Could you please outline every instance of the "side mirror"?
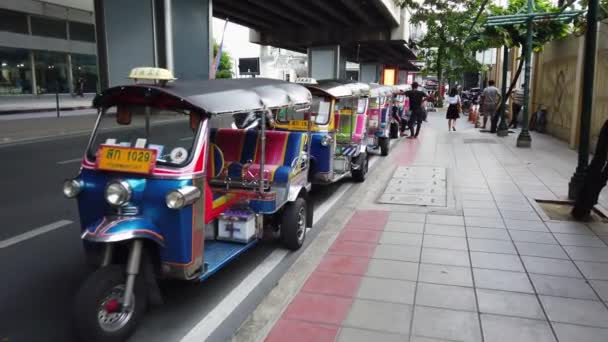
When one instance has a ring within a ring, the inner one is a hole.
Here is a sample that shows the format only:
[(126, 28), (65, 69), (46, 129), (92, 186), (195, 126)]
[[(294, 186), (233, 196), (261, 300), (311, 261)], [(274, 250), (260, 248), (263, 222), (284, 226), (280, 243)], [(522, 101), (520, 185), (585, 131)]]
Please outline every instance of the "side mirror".
[(130, 112), (128, 107), (124, 105), (121, 105), (117, 106), (117, 123), (121, 125), (129, 125), (131, 122), (131, 116), (132, 118), (131, 112)]

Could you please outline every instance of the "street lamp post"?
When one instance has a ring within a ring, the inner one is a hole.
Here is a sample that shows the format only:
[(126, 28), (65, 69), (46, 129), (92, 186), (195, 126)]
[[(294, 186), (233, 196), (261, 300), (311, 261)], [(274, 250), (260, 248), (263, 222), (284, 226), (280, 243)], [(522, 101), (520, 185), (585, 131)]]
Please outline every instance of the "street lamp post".
[(587, 172), (589, 157), (590, 133), (594, 86), (594, 78), (596, 58), (597, 34), (597, 23), (599, 0), (588, 0), (588, 10), (586, 18), (587, 28), (584, 44), (583, 80), (582, 85), (582, 106), (580, 118), (580, 137), (578, 151), (578, 164), (569, 184), (568, 198), (575, 199), (584, 183)]
[(521, 131), (517, 139), (516, 147), (531, 147), (531, 137), (528, 130), (529, 120), (529, 114), (530, 110), (529, 106), (530, 86), (531, 57), (532, 53), (533, 17), (532, 18), (533, 10), (533, 0), (528, 0), (528, 13), (529, 17), (527, 20), (527, 28), (526, 45), (524, 51), (525, 55), (524, 92), (523, 114)]
[(497, 136), (503, 137), (508, 135), (508, 127), (506, 121), (506, 104), (507, 100), (506, 96), (507, 90), (506, 84), (507, 82), (508, 62), (509, 54), (509, 50), (507, 46), (503, 46), (503, 57), (502, 80), (501, 86), (502, 100), (502, 104), (500, 108), (500, 121), (497, 132)]

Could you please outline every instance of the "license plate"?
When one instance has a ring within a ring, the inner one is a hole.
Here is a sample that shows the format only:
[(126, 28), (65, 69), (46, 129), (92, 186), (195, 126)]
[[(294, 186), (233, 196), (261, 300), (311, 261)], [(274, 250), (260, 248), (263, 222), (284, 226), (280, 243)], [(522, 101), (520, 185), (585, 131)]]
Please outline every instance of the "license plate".
[(306, 120), (290, 120), (289, 123), (289, 129), (292, 130), (306, 130), (308, 127), (308, 121)]
[(125, 172), (143, 174), (147, 174), (151, 173), (155, 166), (157, 157), (157, 151), (153, 149), (119, 147), (115, 146), (101, 145), (98, 150), (96, 160), (96, 168), (100, 170)]

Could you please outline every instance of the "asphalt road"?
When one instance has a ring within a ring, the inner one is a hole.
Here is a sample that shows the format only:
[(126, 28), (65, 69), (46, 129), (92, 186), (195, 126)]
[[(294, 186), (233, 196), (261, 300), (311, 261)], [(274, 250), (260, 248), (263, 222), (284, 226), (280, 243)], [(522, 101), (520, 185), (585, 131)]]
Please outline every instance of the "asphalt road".
[[(78, 216), (75, 202), (64, 198), (60, 191), (63, 180), (77, 174), (79, 166), (78, 160), (83, 153), (88, 136), (75, 136), (11, 146), (0, 146), (0, 215), (2, 219), (0, 234), (0, 342), (40, 341), (55, 341), (68, 342), (76, 340), (71, 327), (72, 298), (85, 277), (92, 271), (85, 266), (79, 235)], [(166, 300), (166, 304), (149, 312), (131, 341), (178, 341), (212, 309), (276, 248), (273, 243), (263, 243), (242, 256), (236, 261), (203, 283), (167, 282), (161, 284)], [(297, 253), (290, 253), (270, 273), (238, 306), (209, 337), (208, 341), (222, 341), (229, 337), (269, 291), (280, 277), (297, 257)], [(56, 222), (69, 219), (72, 223), (6, 247), (1, 246), (2, 241)], [(313, 195), (316, 207), (323, 204), (342, 184), (316, 189)], [(308, 237), (308, 243), (318, 233), (313, 228)]]

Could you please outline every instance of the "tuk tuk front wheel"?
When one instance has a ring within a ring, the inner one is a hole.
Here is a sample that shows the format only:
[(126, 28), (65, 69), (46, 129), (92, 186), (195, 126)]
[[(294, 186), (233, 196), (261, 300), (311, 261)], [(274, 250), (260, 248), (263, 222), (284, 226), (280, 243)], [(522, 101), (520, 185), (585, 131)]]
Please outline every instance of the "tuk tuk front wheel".
[(281, 217), (281, 240), (285, 247), (291, 250), (298, 250), (303, 245), (306, 234), (306, 226), (307, 208), (306, 201), (300, 197), (293, 202), (287, 203)]
[(389, 154), (390, 146), (390, 142), (389, 138), (383, 137), (384, 138), (379, 138), (379, 144), (381, 156), (386, 156)]
[(368, 170), (368, 155), (364, 153), (361, 153), (357, 158), (357, 163), (359, 167), (358, 168), (351, 171), (353, 179), (357, 182), (363, 182), (365, 181)]
[(99, 269), (89, 276), (76, 295), (74, 311), (74, 317), (75, 325), (78, 335), (82, 341), (101, 342), (121, 342), (126, 340), (132, 333), (146, 309), (147, 305), (146, 289), (143, 278), (138, 276), (135, 282), (132, 304), (129, 309), (123, 308), (122, 302), (126, 285), (126, 277), (124, 266), (118, 265), (111, 265)]

